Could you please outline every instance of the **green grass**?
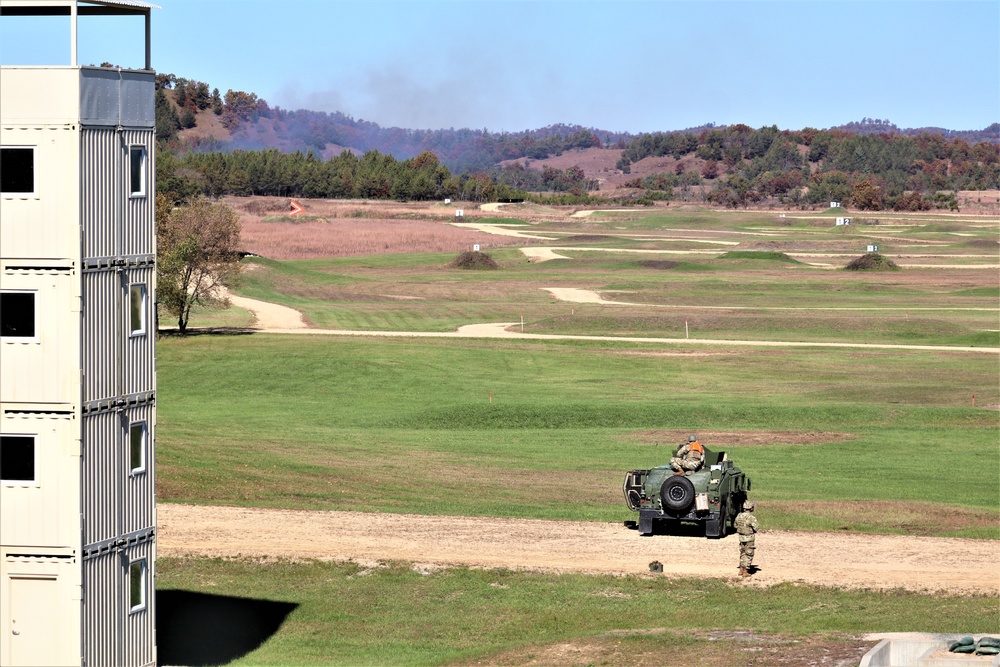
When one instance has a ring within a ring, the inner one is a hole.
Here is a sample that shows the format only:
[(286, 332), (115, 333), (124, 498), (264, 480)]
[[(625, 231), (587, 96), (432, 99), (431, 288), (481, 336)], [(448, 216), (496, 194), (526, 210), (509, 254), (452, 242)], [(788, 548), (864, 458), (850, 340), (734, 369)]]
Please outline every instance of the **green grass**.
[[(160, 500), (331, 509), (616, 521), (630, 517), (620, 498), (620, 479), (626, 470), (665, 463), (672, 441), (656, 446), (642, 433), (664, 429), (760, 432), (811, 430), (851, 435), (813, 446), (732, 447), (734, 457), (752, 476), (763, 508), (773, 499), (781, 508), (769, 525), (775, 528), (826, 527), (831, 519), (813, 504), (829, 501), (927, 502), (968, 509), (974, 515), (965, 523), (930, 522), (919, 529), (928, 534), (997, 538), (996, 478), (1000, 472), (996, 411), (969, 405), (974, 393), (980, 406), (999, 404), (995, 363), (970, 367), (968, 355), (884, 351), (849, 354), (812, 350), (752, 352), (722, 349), (703, 356), (678, 350), (675, 357), (660, 357), (663, 347), (610, 343), (507, 343), (461, 340), (377, 340), (253, 335), (166, 337), (159, 344), (158, 452)], [(370, 470), (392, 468), (405, 460), (407, 485), (385, 496), (370, 493)], [(891, 515), (849, 519), (851, 529), (876, 532), (907, 532)], [(492, 484), (493, 494), (468, 493), (477, 483)], [(938, 464), (943, 447), (948, 447), (948, 467)]]
[[(620, 495), (624, 471), (666, 463), (682, 433), (697, 432), (710, 448), (723, 439), (732, 459), (752, 477), (758, 515), (765, 528), (1000, 539), (1000, 367), (996, 353), (861, 349), (661, 345), (618, 342), (375, 338), (199, 334), (158, 341), (157, 490), (159, 501), (332, 510), (609, 521), (635, 518)], [(999, 347), (996, 270), (910, 269), (878, 276), (826, 270), (781, 260), (794, 250), (838, 253), (865, 243), (911, 243), (908, 254), (956, 253), (954, 230), (971, 244), (995, 240), (995, 230), (923, 215), (915, 228), (820, 228), (821, 220), (777, 220), (774, 214), (749, 211), (661, 210), (541, 222), (582, 247), (596, 233), (622, 234), (598, 245), (634, 249), (719, 249), (710, 255), (653, 255), (568, 251), (569, 260), (530, 264), (516, 248), (489, 251), (502, 267), (491, 273), (448, 269), (454, 253), (386, 255), (292, 262), (251, 259), (239, 293), (297, 308), (318, 327), (407, 331), (447, 331), (471, 322), (524, 322), (527, 333), (984, 346)], [(996, 596), (953, 598), (900, 592), (846, 591), (788, 584), (767, 588), (729, 586), (724, 581), (538, 574), (452, 569), (423, 575), (402, 562), (368, 571), (351, 564), (159, 559), (157, 587), (295, 604), (280, 630), (239, 664), (452, 665), (532, 663), (642, 665), (663, 662), (733, 667), (789, 646), (837, 649), (861, 631), (1000, 632)], [(543, 287), (589, 288), (636, 307), (557, 302)], [(235, 310), (195, 313), (192, 325), (243, 326), (250, 315)], [(731, 251), (682, 239), (694, 230), (740, 241)], [(559, 653), (567, 645), (592, 652)]]
[(729, 251), (722, 255), (719, 259), (737, 259), (766, 260), (797, 264), (802, 263), (789, 257), (784, 252), (758, 251)]
[[(569, 251), (572, 260), (528, 264), (517, 249), (501, 249), (490, 253), (502, 268), (491, 272), (471, 272), (447, 268), (454, 256), (447, 253), (378, 256), (287, 262), (253, 259), (242, 281), (241, 294), (287, 305), (302, 311), (314, 327), (410, 331), (449, 331), (470, 323), (519, 321), (523, 314), (528, 332), (676, 337), (687, 321), (694, 337), (707, 338), (998, 346), (996, 291), (960, 290), (924, 281), (904, 271), (900, 277), (819, 270), (770, 258), (781, 254), (738, 250), (735, 255), (754, 259), (717, 259), (709, 255), (658, 256), (677, 263), (668, 269), (645, 266), (635, 256)], [(629, 290), (628, 294), (608, 297), (657, 307), (628, 308), (560, 303), (540, 288), (560, 286), (602, 290)], [(734, 307), (732, 311), (706, 309)]]
[(595, 644), (624, 653), (609, 664), (650, 665), (650, 654), (671, 654), (675, 664), (733, 665), (751, 634), (761, 641), (773, 636), (807, 647), (813, 641), (870, 632), (997, 633), (999, 629), (996, 596), (958, 598), (902, 592), (845, 591), (789, 584), (765, 588), (731, 586), (720, 580), (703, 580), (572, 575), (556, 576), (495, 570), (449, 569), (425, 574), (400, 562), (370, 570), (356, 564), (268, 562), (160, 558), (157, 563), (157, 586), (161, 591), (182, 590), (248, 600), (270, 600), (295, 605), (282, 627), (255, 651), (232, 664), (245, 665), (430, 665), (471, 664), (512, 653), (524, 662), (553, 645)]

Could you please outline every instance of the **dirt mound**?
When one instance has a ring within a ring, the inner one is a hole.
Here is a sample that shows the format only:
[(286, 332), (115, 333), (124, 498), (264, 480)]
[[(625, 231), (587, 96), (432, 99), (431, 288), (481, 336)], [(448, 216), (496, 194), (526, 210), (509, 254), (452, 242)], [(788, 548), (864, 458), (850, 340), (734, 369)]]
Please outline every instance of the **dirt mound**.
[(488, 254), (476, 251), (466, 251), (461, 254), (447, 266), (450, 268), (457, 268), (469, 270), (494, 270), (499, 269), (499, 266)]
[(254, 198), (240, 204), (239, 208), (244, 211), (253, 215), (263, 216), (270, 213), (281, 212), (288, 213), (291, 209), (291, 200), (286, 198), (280, 198), (269, 197), (265, 198)]
[(998, 249), (998, 245), (997, 241), (986, 239), (977, 239), (961, 244), (965, 247), (997, 251)]
[(868, 253), (853, 260), (845, 266), (845, 269), (850, 270), (884, 271), (895, 270), (901, 268), (889, 259), (878, 253)]
[(637, 262), (637, 265), (643, 268), (658, 270), (667, 270), (672, 269), (678, 266), (678, 262), (666, 260), (644, 260)]

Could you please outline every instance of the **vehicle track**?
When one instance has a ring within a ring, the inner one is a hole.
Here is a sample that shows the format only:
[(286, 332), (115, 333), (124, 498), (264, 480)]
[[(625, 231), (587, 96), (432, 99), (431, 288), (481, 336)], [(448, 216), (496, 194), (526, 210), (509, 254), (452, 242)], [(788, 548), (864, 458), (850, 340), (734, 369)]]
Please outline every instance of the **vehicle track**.
[[(650, 575), (649, 563), (657, 559), (664, 564), (664, 577), (736, 578), (739, 547), (735, 535), (717, 541), (698, 536), (654, 535), (646, 538), (620, 524), (485, 517), (466, 517), (161, 504), (158, 508), (158, 552), (160, 556), (239, 557), (355, 561), (371, 566), (388, 561), (404, 561), (429, 572), (437, 567), (497, 568), (558, 573), (568, 572), (621, 575)], [(914, 536), (768, 531), (758, 534), (756, 564), (760, 569), (747, 585), (766, 586), (787, 582), (846, 588), (897, 589), (955, 594), (1000, 594), (1000, 566), (995, 541)]]

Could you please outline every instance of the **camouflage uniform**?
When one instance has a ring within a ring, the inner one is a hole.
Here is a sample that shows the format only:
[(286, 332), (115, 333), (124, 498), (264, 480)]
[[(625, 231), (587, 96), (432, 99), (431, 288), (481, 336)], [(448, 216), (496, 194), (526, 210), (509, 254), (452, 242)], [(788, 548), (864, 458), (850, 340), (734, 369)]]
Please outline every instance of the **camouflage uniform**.
[(695, 441), (683, 444), (671, 460), (670, 466), (673, 470), (678, 471), (693, 472), (698, 470), (703, 464), (704, 460), (704, 456), (703, 452), (696, 449), (692, 449), (692, 444), (699, 444)]
[(740, 557), (739, 566), (741, 575), (745, 576), (749, 575), (749, 572), (755, 552), (755, 535), (759, 528), (758, 520), (750, 510), (745, 510), (738, 514), (734, 520), (734, 526), (739, 536), (740, 552)]

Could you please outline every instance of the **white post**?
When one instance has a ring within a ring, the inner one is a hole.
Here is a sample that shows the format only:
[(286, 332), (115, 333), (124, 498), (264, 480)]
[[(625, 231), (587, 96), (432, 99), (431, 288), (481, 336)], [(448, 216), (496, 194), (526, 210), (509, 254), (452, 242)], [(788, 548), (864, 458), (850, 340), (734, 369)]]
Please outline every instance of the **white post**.
[(71, 43), (70, 47), (71, 51), (71, 67), (77, 67), (78, 33), (78, 11), (76, 2), (72, 2), (70, 7), (71, 21)]
[(685, 337), (688, 338), (689, 338), (689, 333), (688, 322), (689, 321), (685, 320)]
[(524, 326), (524, 322), (523, 313), (521, 315), (521, 333), (523, 333)]

